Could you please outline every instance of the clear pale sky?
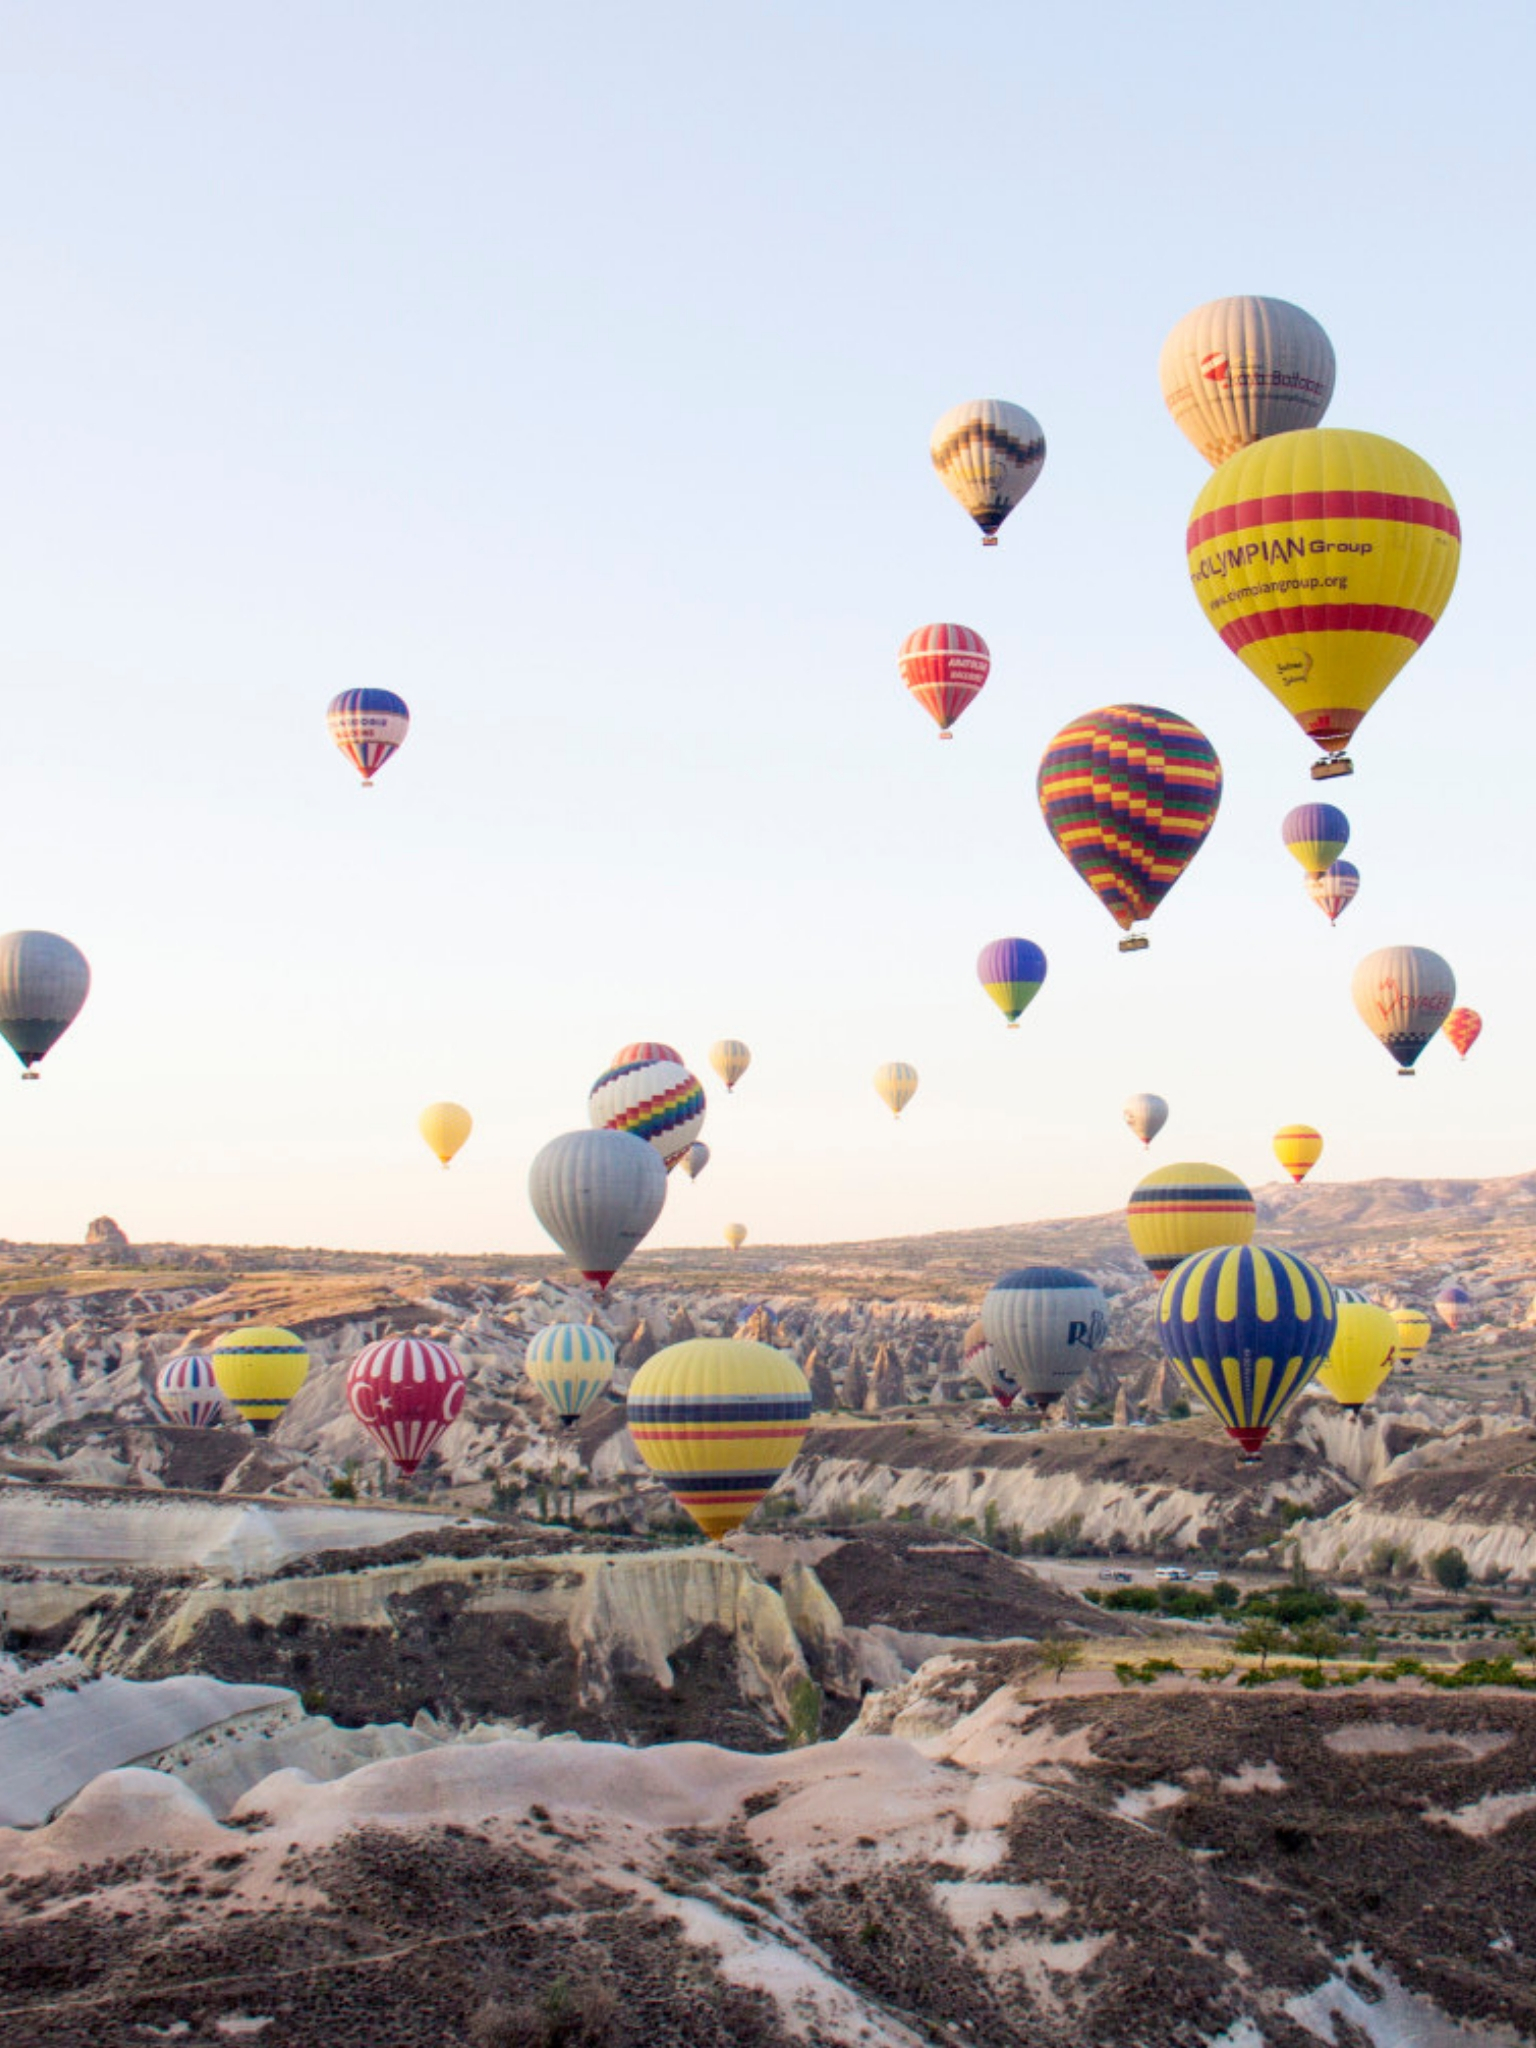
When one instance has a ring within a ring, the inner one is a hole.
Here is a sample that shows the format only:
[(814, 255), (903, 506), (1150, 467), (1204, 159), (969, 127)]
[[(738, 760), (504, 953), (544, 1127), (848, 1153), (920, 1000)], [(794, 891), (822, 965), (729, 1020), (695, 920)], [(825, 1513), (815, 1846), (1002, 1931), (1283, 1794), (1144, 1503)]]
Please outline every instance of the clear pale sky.
[[(75, 1239), (103, 1211), (137, 1238), (521, 1252), (549, 1248), (525, 1203), (526, 1164), (548, 1136), (585, 1125), (587, 1087), (623, 1041), (747, 1039), (755, 1063), (733, 1099), (712, 1086), (706, 1175), (674, 1186), (653, 1244), (714, 1243), (732, 1218), (763, 1243), (908, 1233), (1110, 1208), (1150, 1164), (1203, 1157), (1265, 1182), (1276, 1124), (1322, 1127), (1321, 1177), (1509, 1173), (1536, 1164), (1531, 1132), (1530, 686), (1532, 15), (1522, 5), (1046, 6), (350, 4), (272, 0), (260, 7), (47, 1), (0, 7), (0, 210), (7, 289), (0, 317), (0, 651), (5, 687), (0, 925), (64, 931), (92, 960), (94, 993), (33, 1088), (0, 1077), (0, 1236)], [(1207, 469), (1163, 412), (1155, 369), (1164, 332), (1200, 300), (1247, 290), (1294, 299), (1329, 328), (1340, 366), (1330, 421), (1403, 439), (1446, 478), (1465, 527), (1461, 580), (1438, 631), (1365, 722), (1350, 782), (1311, 783), (1312, 746), (1210, 630), (1187, 585), (1182, 533)], [(1134, 955), (1047, 838), (1033, 789), (1040, 749), (1069, 716), (1124, 699), (1173, 707), (1211, 735), (1228, 778), (1218, 825)], [(1402, 941), (1443, 951), (1487, 1028), (1465, 1067), (1439, 1042), (1407, 1084), (1353, 1014), (1348, 977), (1364, 952)], [(1034, 491), (989, 552), (929, 468), (931, 422), (974, 396), (1014, 398), (1042, 420), (1050, 454)], [(944, 747), (897, 677), (901, 638), (939, 618), (975, 625), (995, 656), (989, 686)], [(1362, 894), (1331, 931), (1278, 840), (1282, 814), (1318, 794), (1349, 812)], [(406, 696), (413, 732), (367, 797), (323, 728), (332, 693), (368, 683)], [(1009, 932), (1045, 947), (1050, 979), (1012, 1035), (974, 981), (978, 947)], [(443, 1095), (471, 1106), (478, 1129), (446, 1176), (415, 1134), (417, 1109)], [(1119, 1121), (1121, 1099), (1146, 1087), (1174, 1106), (1149, 1160)], [(883, 1060), (913, 1061), (922, 1088), (896, 1128), (869, 1080)]]

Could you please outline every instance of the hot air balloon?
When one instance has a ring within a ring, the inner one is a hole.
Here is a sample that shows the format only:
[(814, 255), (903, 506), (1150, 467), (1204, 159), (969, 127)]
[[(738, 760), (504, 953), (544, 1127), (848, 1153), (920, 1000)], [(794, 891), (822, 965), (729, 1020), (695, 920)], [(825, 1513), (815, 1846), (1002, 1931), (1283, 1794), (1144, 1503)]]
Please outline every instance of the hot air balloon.
[(616, 1066), (601, 1074), (590, 1090), (588, 1108), (592, 1127), (623, 1131), (646, 1140), (655, 1148), (668, 1170), (679, 1163), (702, 1131), (707, 1102), (700, 1081), (685, 1067), (671, 1060), (654, 1060)]
[(1275, 1133), (1273, 1144), (1275, 1156), (1294, 1182), (1298, 1184), (1305, 1178), (1322, 1153), (1324, 1142), (1320, 1133), (1312, 1127), (1300, 1124), (1283, 1127)]
[(1017, 1019), (1038, 993), (1048, 971), (1046, 957), (1040, 947), (1027, 939), (1010, 937), (993, 941), (982, 949), (977, 962), (977, 975), (984, 989), (1003, 1013), (1010, 1029), (1017, 1029)]
[(721, 1039), (710, 1048), (709, 1058), (714, 1071), (726, 1083), (728, 1095), (749, 1068), (752, 1054), (746, 1044), (738, 1039)]
[(682, 1170), (690, 1180), (696, 1180), (708, 1164), (711, 1156), (710, 1147), (701, 1141), (696, 1141), (689, 1146), (687, 1152), (681, 1162)]
[(1244, 1464), (1256, 1461), (1262, 1441), (1290, 1402), (1314, 1376), (1334, 1344), (1336, 1310), (1332, 1290), (1323, 1275), (1305, 1259), (1254, 1243), (1201, 1252), (1177, 1265), (1163, 1283), (1158, 1299), (1157, 1328), (1161, 1345), (1190, 1391), (1217, 1415), (1242, 1448)]
[(667, 1174), (659, 1153), (645, 1141), (621, 1131), (602, 1129), (566, 1133), (550, 1141), (534, 1159), (529, 1172), (529, 1200), (541, 1225), (588, 1281), (603, 1289), (656, 1222), (666, 1201)]
[(612, 1058), (609, 1063), (610, 1068), (665, 1061), (685, 1066), (681, 1053), (671, 1046), (662, 1042), (652, 1041), (641, 1041), (622, 1047)]
[(416, 1337), (391, 1337), (367, 1345), (354, 1358), (346, 1375), (345, 1394), (353, 1415), (404, 1477), (412, 1477), (432, 1447), (460, 1414), (466, 1395), (465, 1375), (457, 1355), (440, 1342)]
[(1221, 1167), (1204, 1163), (1178, 1162), (1149, 1172), (1133, 1191), (1127, 1210), (1127, 1227), (1135, 1250), (1152, 1273), (1160, 1279), (1190, 1255), (1215, 1246), (1247, 1245), (1254, 1233), (1255, 1205), (1251, 1191), (1233, 1174)]
[(748, 1238), (748, 1231), (746, 1226), (738, 1222), (726, 1224), (723, 1231), (724, 1241), (733, 1252), (738, 1251)]
[(1294, 807), (1282, 821), (1282, 841), (1311, 879), (1321, 876), (1342, 853), (1350, 838), (1349, 822), (1343, 811), (1330, 804), (1315, 803)]
[(410, 720), (407, 704), (397, 694), (382, 688), (361, 688), (342, 691), (330, 703), (326, 719), (331, 739), (362, 774), (364, 790), (373, 788), (372, 776), (392, 757), (407, 736)]
[(1468, 1007), (1458, 1007), (1449, 1014), (1442, 1028), (1456, 1050), (1460, 1058), (1464, 1059), (1481, 1032), (1482, 1022), (1480, 1014)]
[(1336, 1333), (1328, 1356), (1316, 1376), (1318, 1383), (1342, 1406), (1356, 1413), (1380, 1389), (1396, 1359), (1397, 1327), (1390, 1313), (1377, 1305), (1361, 1301), (1338, 1301), (1336, 1289)]
[(901, 676), (910, 694), (937, 723), (941, 740), (952, 739), (951, 727), (982, 689), (990, 672), (990, 655), (985, 641), (973, 629), (954, 623), (936, 623), (915, 629), (903, 642), (897, 657)]
[(1458, 1284), (1451, 1283), (1442, 1288), (1435, 1297), (1434, 1306), (1441, 1319), (1454, 1334), (1470, 1321), (1472, 1298), (1468, 1292)]
[(0, 1033), (23, 1063), (23, 1080), (38, 1080), (35, 1067), (68, 1028), (84, 1004), (91, 984), (90, 968), (83, 954), (69, 940), (50, 932), (23, 929), (0, 936)]
[(1219, 299), (1196, 308), (1177, 323), (1162, 346), (1159, 369), (1164, 400), (1176, 424), (1213, 468), (1257, 441), (1296, 430), (1317, 427), (1334, 392), (1335, 362), (1331, 341), (1319, 323), (1303, 310), (1281, 299), (1242, 296)]
[(918, 1086), (918, 1076), (914, 1067), (902, 1062), (888, 1062), (877, 1068), (874, 1077), (874, 1085), (877, 1092), (898, 1120), (902, 1111), (913, 1097)]
[(641, 1458), (706, 1535), (716, 1541), (742, 1524), (792, 1462), (809, 1428), (812, 1396), (804, 1374), (787, 1354), (764, 1344), (737, 1339), (695, 1339), (659, 1350), (637, 1373), (626, 1398), (630, 1435)]
[(160, 1369), (155, 1381), (155, 1397), (161, 1409), (172, 1424), (201, 1428), (219, 1421), (223, 1405), (216, 1380), (211, 1356), (203, 1353), (188, 1353), (170, 1360)]
[(1426, 1347), (1432, 1334), (1432, 1320), (1422, 1311), (1408, 1306), (1391, 1311), (1397, 1331), (1397, 1350), (1399, 1359), (1404, 1362), (1411, 1361)]
[(612, 1379), (616, 1355), (614, 1344), (603, 1331), (589, 1324), (559, 1323), (540, 1330), (527, 1347), (525, 1373), (566, 1429), (575, 1423), (608, 1387)]
[(984, 546), (996, 546), (998, 529), (1036, 482), (1045, 460), (1045, 440), (1039, 423), (1023, 407), (1002, 400), (970, 400), (943, 414), (931, 433), (930, 452), (934, 467), (947, 488), (982, 530)]
[(1412, 946), (1394, 946), (1376, 950), (1359, 963), (1352, 978), (1352, 996), (1358, 1015), (1398, 1063), (1399, 1075), (1411, 1078), (1414, 1062), (1437, 1035), (1455, 1002), (1455, 976), (1447, 961), (1429, 949)]
[(1123, 1107), (1123, 1120), (1144, 1145), (1148, 1146), (1165, 1125), (1169, 1111), (1167, 1102), (1159, 1096), (1147, 1092), (1130, 1095)]
[(1171, 712), (1143, 705), (1116, 705), (1086, 714), (1062, 729), (1048, 745), (1037, 776), (1037, 792), (1048, 829), (1059, 848), (1127, 936), (1119, 942), (1121, 952), (1143, 949), (1148, 938), (1131, 930), (1135, 920), (1149, 918), (1188, 865), (1214, 823), (1222, 791), (1221, 766), (1208, 740), (1192, 724)]
[(1370, 1298), (1364, 1291), (1350, 1286), (1342, 1286), (1333, 1282), (1333, 1289), (1336, 1307), (1347, 1303), (1362, 1304), (1370, 1304)]
[(1326, 753), (1311, 769), (1315, 779), (1353, 772), (1342, 749), (1388, 684), (1428, 637), (1452, 594), (1459, 560), (1460, 530), (1454, 506), (1439, 476), (1417, 455), (1382, 436), (1316, 428), (1268, 439), (1230, 458), (1207, 484), (1194, 506), (1187, 534), (1188, 566), (1195, 594), (1221, 638)]
[(418, 1127), (421, 1135), (445, 1169), (470, 1135), (473, 1125), (472, 1116), (466, 1108), (456, 1103), (444, 1101), (431, 1104), (420, 1113)]
[(1360, 887), (1359, 870), (1349, 861), (1339, 860), (1331, 864), (1321, 875), (1310, 877), (1307, 886), (1311, 900), (1326, 912), (1331, 925), (1335, 924), (1340, 913), (1353, 900)]
[(304, 1341), (292, 1332), (275, 1326), (240, 1325), (216, 1339), (211, 1352), (214, 1373), (220, 1392), (261, 1437), (267, 1435), (307, 1379), (310, 1361)]
[(1031, 1407), (1046, 1409), (1086, 1367), (1093, 1352), (1101, 1346), (1107, 1334), (1107, 1304), (1101, 1290), (1088, 1276), (1070, 1269), (1041, 1266), (1010, 1271), (989, 1290), (982, 1304), (982, 1325), (996, 1358), (1016, 1382)]
[(967, 1329), (962, 1346), (962, 1362), (968, 1374), (995, 1398), (1004, 1411), (1010, 1409), (1021, 1390), (1018, 1383), (1002, 1364), (987, 1337), (984, 1323), (979, 1318)]

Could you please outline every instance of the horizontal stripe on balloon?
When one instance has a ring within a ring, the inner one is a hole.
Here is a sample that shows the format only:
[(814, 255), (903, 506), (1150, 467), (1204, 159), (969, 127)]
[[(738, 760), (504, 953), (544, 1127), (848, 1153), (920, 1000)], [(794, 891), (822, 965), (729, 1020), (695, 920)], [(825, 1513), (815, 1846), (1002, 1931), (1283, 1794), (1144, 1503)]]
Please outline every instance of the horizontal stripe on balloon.
[(1224, 644), (1234, 650), (1272, 638), (1314, 633), (1352, 632), (1393, 634), (1422, 646), (1437, 623), (1431, 615), (1409, 608), (1372, 604), (1319, 604), (1266, 609), (1229, 621), (1218, 630)]
[(754, 1425), (760, 1421), (807, 1420), (811, 1412), (810, 1395), (788, 1394), (777, 1399), (749, 1397), (722, 1401), (696, 1400), (673, 1397), (654, 1402), (644, 1400), (628, 1402), (627, 1414), (631, 1425), (654, 1426), (680, 1422), (694, 1423), (744, 1423)]
[(1218, 507), (1199, 516), (1187, 528), (1187, 545), (1190, 550), (1215, 537), (1254, 527), (1291, 522), (1351, 519), (1389, 521), (1433, 528), (1460, 540), (1461, 532), (1457, 513), (1451, 505), (1436, 500), (1384, 492), (1338, 490), (1285, 493)]

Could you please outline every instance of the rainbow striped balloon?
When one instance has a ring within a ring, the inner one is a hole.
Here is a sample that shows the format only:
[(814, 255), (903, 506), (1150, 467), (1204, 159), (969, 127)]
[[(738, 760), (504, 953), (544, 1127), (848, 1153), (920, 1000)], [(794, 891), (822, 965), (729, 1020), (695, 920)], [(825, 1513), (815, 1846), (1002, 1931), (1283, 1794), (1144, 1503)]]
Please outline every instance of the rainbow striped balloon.
[(536, 1334), (528, 1346), (525, 1358), (526, 1375), (565, 1427), (570, 1427), (597, 1400), (612, 1380), (616, 1356), (615, 1346), (603, 1331), (589, 1324), (561, 1323), (550, 1325)]
[(641, 1041), (625, 1046), (613, 1055), (609, 1063), (610, 1068), (657, 1061), (668, 1061), (681, 1065), (685, 1065), (680, 1052), (664, 1042), (652, 1041)]
[(371, 788), (373, 774), (392, 757), (407, 736), (410, 722), (409, 710), (403, 699), (387, 689), (361, 688), (340, 692), (328, 706), (327, 721), (331, 739), (361, 773), (364, 788)]
[[(1124, 932), (1152, 915), (1194, 856), (1214, 823), (1222, 792), (1222, 766), (1208, 740), (1194, 725), (1172, 712), (1144, 705), (1115, 705), (1085, 714), (1062, 729), (1048, 745), (1037, 776), (1037, 792), (1047, 826), (1056, 844)], [(1142, 934), (1121, 941), (1121, 950), (1136, 950), (1148, 943)]]
[(212, 1357), (203, 1353), (188, 1353), (169, 1361), (159, 1370), (155, 1385), (156, 1401), (171, 1423), (194, 1427), (204, 1427), (218, 1421), (224, 1405), (215, 1379)]
[(369, 1345), (357, 1354), (348, 1370), (345, 1391), (352, 1413), (405, 1477), (413, 1475), (431, 1448), (458, 1417), (465, 1400), (467, 1382), (457, 1354), (436, 1341), (409, 1337), (384, 1339)]
[(791, 1464), (809, 1428), (812, 1402), (808, 1381), (790, 1356), (762, 1343), (738, 1339), (697, 1339), (666, 1347), (642, 1366), (631, 1386), (627, 1403), (631, 1438), (640, 1457), (709, 1538), (717, 1540), (741, 1525)]
[(1039, 991), (1048, 972), (1046, 956), (1040, 947), (1026, 938), (1008, 937), (991, 942), (981, 950), (977, 963), (977, 975), (984, 989), (1002, 1011), (1011, 1030), (1017, 1028), (1017, 1019)]
[(589, 1092), (589, 1119), (594, 1128), (620, 1131), (647, 1141), (661, 1155), (669, 1171), (681, 1161), (702, 1132), (707, 1101), (699, 1079), (682, 1064), (669, 1060), (643, 1060), (614, 1066), (599, 1076)]
[(1205, 1163), (1179, 1162), (1153, 1170), (1136, 1186), (1127, 1208), (1127, 1226), (1134, 1248), (1152, 1273), (1162, 1279), (1184, 1258), (1214, 1246), (1247, 1244), (1254, 1235), (1255, 1200), (1246, 1185), (1226, 1169)]
[(1332, 1288), (1322, 1274), (1305, 1259), (1256, 1244), (1208, 1250), (1182, 1262), (1166, 1277), (1158, 1298), (1157, 1332), (1164, 1351), (1191, 1392), (1218, 1416), (1250, 1460), (1255, 1458), (1270, 1428), (1326, 1361), (1335, 1337), (1336, 1309)]

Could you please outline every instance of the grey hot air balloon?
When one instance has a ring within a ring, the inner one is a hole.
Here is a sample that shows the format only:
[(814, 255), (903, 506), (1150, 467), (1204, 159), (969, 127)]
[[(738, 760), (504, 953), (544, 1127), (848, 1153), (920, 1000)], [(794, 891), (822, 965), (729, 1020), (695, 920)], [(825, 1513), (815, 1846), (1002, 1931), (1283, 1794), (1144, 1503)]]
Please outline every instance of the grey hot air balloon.
[(1107, 1304), (1099, 1287), (1082, 1272), (1054, 1267), (1031, 1267), (1010, 1272), (990, 1289), (982, 1304), (982, 1325), (996, 1362), (1009, 1372), (1032, 1407), (1047, 1408), (1086, 1367), (1091, 1354), (1103, 1343), (1107, 1334)]
[(25, 1080), (37, 1080), (35, 1067), (67, 1029), (82, 1008), (90, 988), (90, 968), (83, 954), (69, 940), (48, 931), (22, 930), (0, 936), (0, 1033), (22, 1061)]
[(624, 1132), (596, 1129), (567, 1133), (550, 1141), (536, 1156), (529, 1171), (529, 1200), (542, 1226), (587, 1279), (602, 1289), (654, 1225), (666, 1201), (667, 1171), (660, 1154), (644, 1140)]
[(1123, 1120), (1145, 1146), (1149, 1146), (1168, 1120), (1169, 1108), (1166, 1100), (1155, 1094), (1143, 1092), (1128, 1097), (1123, 1109)]
[(1278, 434), (1317, 426), (1332, 399), (1335, 375), (1334, 351), (1325, 331), (1310, 314), (1282, 299), (1234, 296), (1201, 305), (1178, 322), (1163, 345), (1159, 367), (1164, 400), (1178, 427), (1214, 468), (1243, 447)]

